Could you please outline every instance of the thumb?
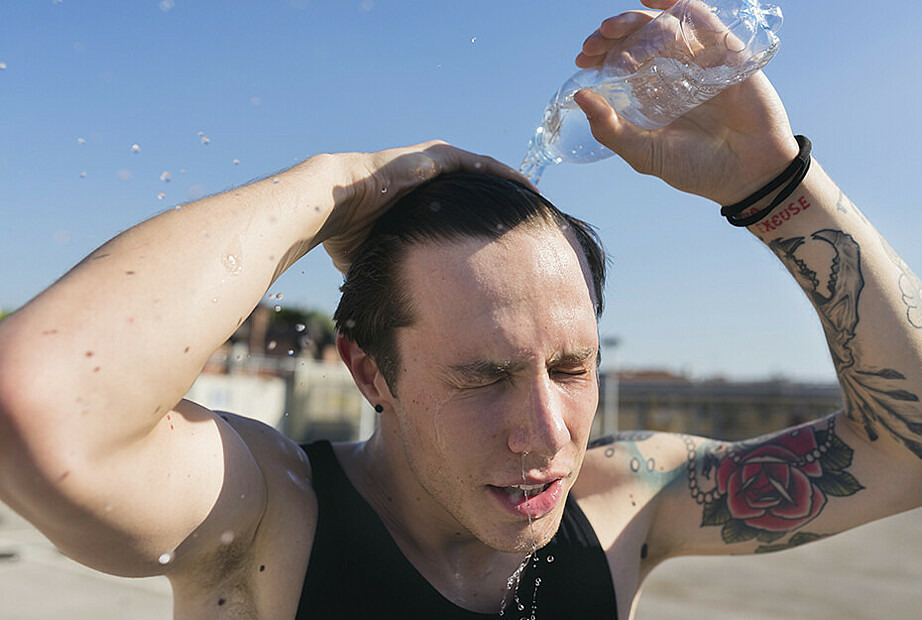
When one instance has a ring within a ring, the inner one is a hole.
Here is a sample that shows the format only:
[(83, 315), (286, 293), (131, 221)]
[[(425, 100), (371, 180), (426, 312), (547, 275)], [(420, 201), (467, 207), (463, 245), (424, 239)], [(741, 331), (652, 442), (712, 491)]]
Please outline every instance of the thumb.
[(608, 102), (601, 96), (589, 90), (583, 89), (574, 94), (574, 100), (587, 117), (592, 133), (595, 139), (623, 158), (636, 169), (638, 160), (643, 160), (648, 156), (649, 138), (649, 132), (639, 128), (619, 117)]

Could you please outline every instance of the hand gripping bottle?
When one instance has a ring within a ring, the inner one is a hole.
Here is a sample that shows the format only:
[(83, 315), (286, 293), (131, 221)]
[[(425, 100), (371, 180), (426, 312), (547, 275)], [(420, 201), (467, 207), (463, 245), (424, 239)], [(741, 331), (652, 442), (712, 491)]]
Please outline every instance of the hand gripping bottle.
[(662, 127), (734, 84), (744, 80), (764, 66), (776, 53), (779, 43), (776, 33), (782, 22), (781, 9), (755, 0), (681, 0), (613, 48), (600, 67), (579, 71), (563, 84), (549, 103), (519, 171), (536, 184), (546, 166), (562, 162), (586, 163), (606, 158), (614, 154), (592, 137), (587, 120), (572, 98), (581, 89), (591, 90), (604, 97), (622, 118), (639, 127), (652, 130)]

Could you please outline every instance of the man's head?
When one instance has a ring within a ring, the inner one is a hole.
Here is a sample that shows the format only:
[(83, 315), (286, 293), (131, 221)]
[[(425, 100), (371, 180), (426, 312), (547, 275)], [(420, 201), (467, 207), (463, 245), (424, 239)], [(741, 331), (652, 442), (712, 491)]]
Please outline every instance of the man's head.
[(397, 522), (427, 540), (451, 541), (449, 545), (476, 540), (497, 551), (520, 552), (546, 544), (557, 530), (566, 498), (580, 471), (597, 402), (598, 314), (601, 310), (605, 257), (590, 227), (559, 212), (539, 195), (515, 183), (474, 174), (441, 177), (401, 199), (377, 224), (348, 273), (335, 319), (341, 331), (338, 347), (363, 395), (382, 408), (378, 430), (368, 444), (377, 455), (372, 469), (378, 472)]
[(521, 184), (491, 176), (473, 173), (457, 173), (442, 176), (419, 187), (401, 199), (379, 220), (358, 252), (341, 288), (342, 296), (334, 317), (338, 332), (361, 347), (376, 363), (392, 392), (396, 394), (400, 356), (396, 340), (396, 330), (414, 322), (413, 303), (406, 289), (401, 268), (410, 247), (425, 244), (449, 243), (465, 239), (496, 240), (516, 229), (558, 228), (578, 245), (587, 269), (598, 318), (602, 313), (605, 272), (604, 251), (595, 231), (585, 222), (563, 213), (543, 197)]

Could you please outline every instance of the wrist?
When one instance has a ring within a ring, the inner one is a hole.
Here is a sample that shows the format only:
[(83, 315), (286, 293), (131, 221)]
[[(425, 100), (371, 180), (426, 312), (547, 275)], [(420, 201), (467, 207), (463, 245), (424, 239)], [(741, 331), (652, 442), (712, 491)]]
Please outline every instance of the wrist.
[(758, 148), (758, 162), (750, 163), (740, 155), (740, 165), (745, 172), (752, 176), (748, 178), (741, 178), (739, 185), (721, 199), (716, 201), (723, 205), (734, 204), (744, 200), (782, 174), (787, 167), (795, 160), (800, 150), (800, 146), (792, 132), (788, 130), (784, 139), (770, 145)]
[(799, 135), (795, 137), (798, 147), (798, 152), (791, 162), (777, 175), (747, 197), (733, 204), (723, 206), (720, 211), (721, 215), (725, 216), (730, 224), (739, 227), (748, 227), (766, 218), (792, 195), (805, 178), (810, 168), (812, 144), (805, 136)]

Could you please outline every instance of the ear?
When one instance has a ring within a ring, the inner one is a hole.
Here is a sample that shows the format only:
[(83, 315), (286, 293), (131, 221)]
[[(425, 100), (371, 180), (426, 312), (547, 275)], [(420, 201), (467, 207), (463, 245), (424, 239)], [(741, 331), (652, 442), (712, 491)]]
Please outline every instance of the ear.
[(374, 360), (361, 348), (353, 341), (337, 333), (336, 340), (336, 345), (340, 356), (345, 364), (349, 369), (355, 383), (365, 398), (373, 405), (379, 404), (383, 401), (392, 399), (389, 389)]

